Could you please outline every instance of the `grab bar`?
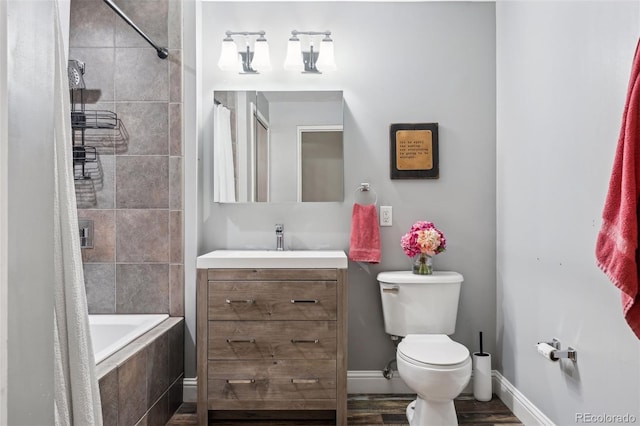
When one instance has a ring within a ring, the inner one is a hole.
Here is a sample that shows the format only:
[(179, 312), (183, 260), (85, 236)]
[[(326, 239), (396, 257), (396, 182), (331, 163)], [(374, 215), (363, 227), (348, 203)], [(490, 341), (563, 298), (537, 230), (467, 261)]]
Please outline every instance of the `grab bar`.
[(139, 27), (135, 25), (131, 19), (116, 5), (110, 0), (104, 0), (104, 2), (122, 18), (126, 22), (148, 42), (152, 46), (156, 49), (158, 57), (162, 59), (166, 59), (169, 55), (167, 48), (157, 46)]

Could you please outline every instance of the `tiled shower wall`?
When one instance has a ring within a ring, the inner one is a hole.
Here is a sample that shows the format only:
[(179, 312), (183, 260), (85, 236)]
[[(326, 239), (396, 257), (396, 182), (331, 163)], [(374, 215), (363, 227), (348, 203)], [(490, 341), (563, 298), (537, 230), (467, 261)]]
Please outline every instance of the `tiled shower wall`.
[(101, 0), (71, 0), (70, 43), (69, 58), (85, 62), (86, 110), (97, 109), (116, 112), (125, 130), (106, 145), (103, 139), (99, 150), (103, 181), (96, 186), (97, 205), (77, 210), (79, 218), (94, 220), (94, 247), (82, 249), (89, 313), (168, 313), (174, 316), (184, 316), (182, 155), (182, 39), (181, 0), (114, 0), (116, 4), (159, 46), (168, 47), (170, 54), (168, 59), (160, 59), (152, 47)]

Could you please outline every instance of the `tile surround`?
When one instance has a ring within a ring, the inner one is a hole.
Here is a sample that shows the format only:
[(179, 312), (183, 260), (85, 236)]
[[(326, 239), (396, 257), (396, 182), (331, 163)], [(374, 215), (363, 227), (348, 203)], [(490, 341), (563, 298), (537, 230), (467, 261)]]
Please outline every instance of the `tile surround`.
[(115, 261), (115, 210), (98, 210), (84, 209), (78, 211), (78, 218), (92, 220), (94, 224), (94, 231), (93, 229), (94, 239), (93, 248), (87, 248), (82, 250), (82, 257), (84, 263), (95, 262), (102, 263)]
[(168, 6), (168, 49), (182, 49), (182, 24), (181, 20), (182, 16), (182, 1), (172, 1), (170, 0)]
[(147, 401), (157, 401), (169, 386), (169, 332), (167, 332), (157, 338), (148, 346), (147, 368)]
[(101, 0), (73, 0), (71, 9), (70, 20), (70, 38), (69, 43), (70, 47), (115, 47), (115, 26), (116, 18), (121, 19)]
[(184, 349), (183, 345), (185, 332), (183, 327), (172, 327), (168, 333), (168, 372), (169, 380), (172, 382), (178, 379), (183, 374), (184, 360)]
[[(159, 45), (171, 48), (171, 60), (160, 60), (154, 50), (101, 0), (71, 0), (70, 33), (70, 57), (86, 63), (84, 100), (87, 110), (101, 109), (116, 112), (122, 126), (115, 130), (85, 132), (87, 144), (98, 148), (102, 170), (101, 179), (96, 181), (96, 205), (79, 211), (79, 216), (94, 220), (96, 236), (94, 249), (82, 249), (89, 313), (169, 313), (176, 316), (184, 316), (184, 283), (182, 221), (182, 138), (181, 3), (168, 0), (117, 0), (118, 6)], [(182, 402), (184, 320), (171, 318), (96, 367), (99, 378), (105, 425), (163, 425)]]
[(113, 78), (115, 63), (114, 48), (95, 48), (79, 47), (69, 49), (69, 58), (77, 60), (85, 63), (85, 73), (83, 77), (87, 90), (84, 95), (86, 95), (88, 90), (91, 94), (97, 92), (99, 96), (85, 96), (86, 104), (94, 104), (98, 102), (113, 101), (114, 97), (114, 82)]
[(88, 309), (91, 314), (112, 314), (116, 312), (116, 304), (115, 300), (116, 288), (116, 265), (113, 263), (84, 263), (84, 274)]
[(155, 50), (101, 0), (71, 0), (70, 31), (70, 56), (86, 63), (85, 80), (88, 86), (85, 94), (86, 110), (100, 109), (116, 112), (123, 126), (118, 130), (85, 132), (87, 144), (96, 146), (100, 154), (101, 179), (95, 181), (97, 204), (80, 210), (78, 216), (93, 219), (96, 234), (94, 249), (82, 249), (89, 313), (169, 313), (173, 315), (184, 315), (184, 285), (182, 215), (183, 203), (182, 130), (182, 4), (169, 0), (118, 0), (117, 4), (135, 23), (159, 45), (170, 49), (170, 58), (163, 60), (157, 57)]
[(182, 360), (173, 356), (174, 353), (182, 353), (184, 349), (184, 340), (175, 337), (184, 335), (184, 320), (180, 318), (169, 318), (102, 362), (96, 368), (99, 382), (102, 405), (103, 422), (104, 426), (117, 425), (164, 425), (182, 403), (182, 391), (183, 365)]
[(169, 208), (169, 156), (117, 156), (116, 161), (116, 207), (120, 209)]
[(169, 142), (170, 146), (169, 151), (171, 156), (182, 156), (182, 104), (180, 103), (169, 103), (169, 131), (170, 137)]
[(169, 76), (167, 60), (158, 58), (156, 51), (152, 48), (115, 48), (115, 96), (117, 100), (124, 101), (169, 101)]
[(127, 209), (116, 211), (116, 262), (156, 262), (169, 263), (169, 211), (162, 209), (155, 210), (145, 209)]
[(118, 368), (118, 424), (125, 425), (134, 425), (145, 413), (148, 401), (147, 396), (146, 382), (147, 372), (147, 352), (143, 350), (135, 354), (124, 364)]
[(182, 157), (169, 157), (169, 207), (173, 210), (183, 210), (183, 195), (182, 188), (183, 184), (182, 177)]
[(169, 265), (164, 263), (156, 264), (116, 264), (116, 312), (121, 313), (165, 313), (169, 312)]
[(169, 80), (170, 84), (169, 99), (170, 102), (182, 102), (182, 50), (172, 49), (169, 52)]
[(168, 420), (169, 400), (169, 396), (168, 392), (158, 399), (156, 403), (149, 411), (146, 417), (146, 425), (150, 426), (161, 425), (165, 425)]
[(170, 263), (180, 263), (183, 258), (183, 231), (182, 211), (170, 211), (170, 222), (169, 226), (170, 238)]
[[(117, 3), (121, 10), (150, 38), (158, 45), (166, 47), (168, 43), (168, 32), (169, 18), (168, 14), (169, 6), (169, 2), (175, 0), (118, 0)], [(115, 27), (115, 41), (117, 46), (122, 47), (147, 47), (150, 45), (122, 19), (117, 19)]]
[(170, 307), (169, 314), (172, 316), (184, 316), (184, 269), (182, 264), (176, 264), (174, 265), (170, 265)]
[(129, 138), (132, 142), (127, 148), (126, 155), (169, 155), (168, 141), (169, 135), (169, 129), (168, 104), (165, 102), (118, 102), (116, 105), (116, 112), (118, 116), (126, 125)]
[(117, 369), (115, 369), (103, 377), (99, 381), (99, 388), (102, 408), (103, 426), (116, 426), (118, 421), (118, 406), (119, 396), (118, 381), (118, 373)]
[(112, 155), (99, 154), (99, 158), (102, 170), (102, 184), (98, 187), (96, 187), (97, 204), (94, 208), (99, 209), (115, 209), (115, 157)]

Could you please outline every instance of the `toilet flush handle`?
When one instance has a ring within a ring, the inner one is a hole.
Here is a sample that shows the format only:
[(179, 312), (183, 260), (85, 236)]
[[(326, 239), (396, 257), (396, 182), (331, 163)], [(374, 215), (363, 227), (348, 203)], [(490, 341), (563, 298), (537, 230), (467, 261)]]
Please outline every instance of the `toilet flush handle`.
[(382, 291), (384, 292), (382, 293), (398, 293), (399, 291), (399, 287), (397, 286), (392, 286), (390, 287), (383, 287)]

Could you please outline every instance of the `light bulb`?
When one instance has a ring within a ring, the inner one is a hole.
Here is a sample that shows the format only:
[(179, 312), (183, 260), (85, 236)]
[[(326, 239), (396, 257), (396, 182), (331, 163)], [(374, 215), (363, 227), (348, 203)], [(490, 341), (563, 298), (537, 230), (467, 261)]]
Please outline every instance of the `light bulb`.
[(237, 47), (234, 41), (229, 38), (225, 38), (222, 42), (221, 48), (221, 52), (220, 57), (218, 62), (218, 66), (221, 70), (226, 71), (238, 71), (238, 54)]
[(251, 63), (251, 68), (257, 71), (268, 71), (272, 69), (270, 60), (269, 49), (266, 39), (262, 37), (256, 40), (254, 47), (254, 52), (253, 57)]
[(289, 39), (287, 48), (287, 52), (284, 64), (284, 69), (292, 71), (304, 71), (304, 65), (302, 59), (301, 47), (301, 43), (299, 39), (295, 36)]
[(335, 71), (337, 68), (335, 61), (334, 54), (334, 45), (332, 39), (328, 38), (323, 39), (321, 43), (317, 62), (316, 63), (316, 68), (320, 71)]

